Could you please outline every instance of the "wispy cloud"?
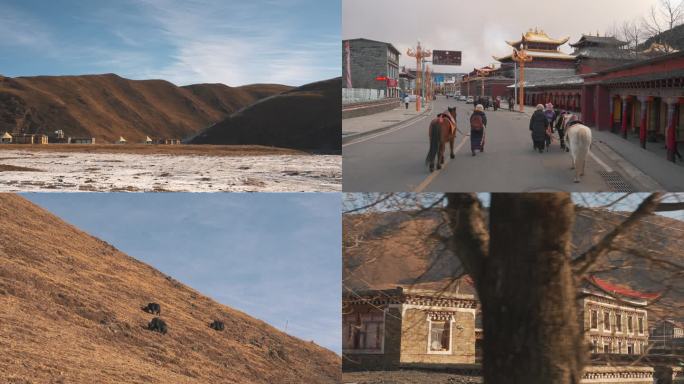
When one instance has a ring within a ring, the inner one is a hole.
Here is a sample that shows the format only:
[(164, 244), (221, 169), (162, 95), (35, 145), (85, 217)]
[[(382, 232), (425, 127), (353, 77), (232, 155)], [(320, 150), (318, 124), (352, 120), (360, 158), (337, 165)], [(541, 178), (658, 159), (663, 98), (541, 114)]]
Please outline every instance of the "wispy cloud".
[(52, 51), (56, 43), (52, 40), (49, 30), (32, 15), (15, 7), (5, 4), (0, 4), (0, 46), (23, 47), (35, 51), (43, 51), (47, 50)]
[[(10, 62), (10, 71), (20, 75), (101, 73), (114, 72), (133, 79), (162, 78), (180, 85), (204, 82), (219, 82), (234, 86), (252, 83), (278, 83), (297, 85), (340, 75), (339, 54), (339, 9), (330, 6), (338, 1), (320, 2), (312, 0), (261, 0), (250, 2), (230, 0), (124, 0), (120, 2), (72, 4), (52, 13), (34, 4), (0, 5), (0, 43), (1, 65)], [(27, 56), (35, 59), (32, 69), (43, 68), (42, 73), (26, 73), (20, 64)], [(12, 57), (17, 57), (17, 62), (12, 64)]]
[(293, 20), (293, 8), (301, 1), (277, 2), (241, 3), (210, 0), (196, 0), (180, 4), (172, 0), (144, 0), (148, 15), (160, 25), (162, 33), (177, 49), (172, 61), (159, 71), (161, 76), (177, 83), (200, 82), (221, 82), (232, 85), (260, 82), (269, 83), (284, 83), (297, 85), (337, 75), (339, 68), (337, 57), (333, 62), (330, 58), (339, 53), (339, 36), (330, 35), (320, 36), (306, 36), (307, 26), (301, 24), (300, 20)]

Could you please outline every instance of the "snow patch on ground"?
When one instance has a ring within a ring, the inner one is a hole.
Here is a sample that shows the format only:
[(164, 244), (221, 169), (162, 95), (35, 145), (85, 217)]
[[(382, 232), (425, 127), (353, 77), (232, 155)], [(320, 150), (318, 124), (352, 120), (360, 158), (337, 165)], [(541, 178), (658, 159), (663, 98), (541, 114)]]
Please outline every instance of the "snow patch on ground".
[(19, 150), (1, 150), (0, 155), (0, 164), (31, 168), (40, 172), (14, 171), (0, 172), (0, 192), (97, 191), (101, 192), (120, 191), (175, 191), (202, 192), (224, 191), (237, 192), (336, 192), (342, 189), (342, 157), (330, 155), (287, 155), (241, 156), (163, 155), (112, 153), (79, 153), (35, 152)]

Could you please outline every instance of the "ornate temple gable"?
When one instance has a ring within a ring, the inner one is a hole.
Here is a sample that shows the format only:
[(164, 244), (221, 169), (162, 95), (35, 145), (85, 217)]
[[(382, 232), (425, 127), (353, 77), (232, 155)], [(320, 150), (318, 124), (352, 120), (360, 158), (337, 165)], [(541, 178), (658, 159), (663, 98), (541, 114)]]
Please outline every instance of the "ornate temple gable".
[[(569, 37), (561, 39), (554, 39), (548, 36), (543, 30), (535, 29), (531, 29), (522, 35), (521, 39), (514, 41), (506, 41), (507, 44), (518, 50), (523, 49), (527, 50), (528, 55), (533, 57), (533, 59), (544, 60), (564, 60), (573, 61), (575, 57), (560, 51), (559, 47), (568, 41)], [(512, 62), (512, 53), (505, 56), (491, 56), (496, 60), (502, 62)]]
[(569, 39), (569, 37), (561, 39), (552, 39), (542, 30), (536, 28), (530, 30), (523, 34), (521, 39), (516, 41), (506, 41), (507, 44), (517, 49), (533, 49), (551, 51), (559, 51), (559, 46), (565, 44)]

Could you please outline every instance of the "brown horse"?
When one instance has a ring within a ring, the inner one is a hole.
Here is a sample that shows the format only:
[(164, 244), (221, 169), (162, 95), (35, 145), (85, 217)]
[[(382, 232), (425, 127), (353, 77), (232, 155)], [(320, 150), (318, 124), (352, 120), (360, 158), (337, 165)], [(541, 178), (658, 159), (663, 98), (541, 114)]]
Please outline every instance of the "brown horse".
[(429, 126), (429, 138), (430, 142), (429, 151), (426, 160), (426, 164), (429, 168), (430, 172), (434, 171), (435, 165), (435, 157), (437, 157), (437, 163), (436, 168), (441, 169), (442, 164), (444, 164), (445, 151), (447, 141), (450, 145), (450, 158), (454, 160), (454, 143), (457, 129), (456, 120), (456, 108), (452, 107), (445, 112), (439, 114), (436, 118), (432, 120)]

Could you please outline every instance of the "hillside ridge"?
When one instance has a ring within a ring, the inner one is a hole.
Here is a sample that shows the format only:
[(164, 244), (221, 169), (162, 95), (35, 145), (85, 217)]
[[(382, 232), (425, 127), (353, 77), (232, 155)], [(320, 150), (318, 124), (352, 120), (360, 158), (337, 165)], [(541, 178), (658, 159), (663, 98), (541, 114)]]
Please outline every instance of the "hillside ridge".
[(341, 77), (308, 84), (261, 99), (234, 112), (227, 118), (203, 130), (189, 140), (192, 144), (253, 145), (263, 145), (325, 153), (337, 154), (341, 152)]
[(95, 137), (97, 141), (114, 142), (122, 136), (130, 143), (141, 142), (147, 137), (183, 139), (225, 118), (235, 111), (260, 99), (289, 90), (289, 86), (273, 84), (255, 84), (236, 87), (230, 87), (221, 83), (179, 86), (162, 79), (132, 80), (111, 73), (88, 75), (16, 77), (0, 77), (0, 132), (52, 134), (55, 130), (63, 130), (66, 136), (79, 137)]

